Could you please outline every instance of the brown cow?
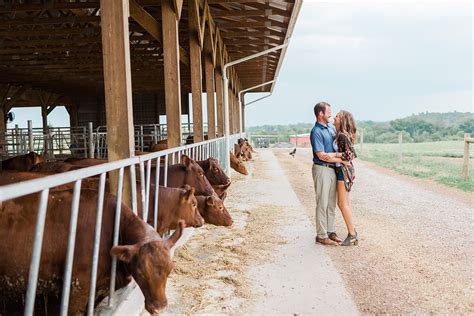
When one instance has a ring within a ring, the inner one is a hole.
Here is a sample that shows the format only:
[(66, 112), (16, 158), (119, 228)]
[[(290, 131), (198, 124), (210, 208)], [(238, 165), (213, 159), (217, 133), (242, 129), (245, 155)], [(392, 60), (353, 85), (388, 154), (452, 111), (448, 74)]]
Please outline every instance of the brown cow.
[[(157, 220), (158, 224), (157, 230), (160, 236), (171, 229), (175, 229), (179, 221), (183, 219), (186, 227), (200, 227), (204, 224), (204, 220), (198, 209), (198, 204), (194, 192), (194, 188), (187, 185), (182, 188), (173, 188), (160, 186), (159, 191), (158, 216)], [(151, 225), (153, 225), (154, 219), (154, 208), (155, 186), (151, 184), (147, 222)], [(141, 197), (140, 187), (137, 184), (138, 201), (139, 215), (142, 216)]]
[[(182, 234), (184, 223), (180, 222), (176, 231), (168, 240), (163, 240), (152, 227), (146, 224), (125, 205), (121, 204), (119, 239), (120, 245), (112, 247), (113, 229), (116, 205), (116, 198), (106, 193), (104, 201), (102, 227), (97, 278), (97, 293), (107, 293), (109, 284), (111, 256), (117, 257), (122, 263), (117, 265), (117, 288), (125, 286), (133, 277), (145, 296), (145, 309), (152, 314), (163, 310), (167, 304), (165, 291), (167, 278), (173, 266), (170, 256), (170, 250)], [(0, 291), (5, 301), (23, 304), (26, 290), (37, 215), (37, 207), (39, 200), (39, 193), (26, 196), (3, 202), (0, 208), (0, 240), (13, 242), (0, 242), (0, 253), (4, 254), (0, 263)], [(52, 189), (49, 196), (37, 290), (37, 298), (51, 297), (50, 302), (57, 298), (61, 288), (67, 247), (67, 239), (69, 228), (70, 206), (72, 202), (72, 189)], [(96, 215), (97, 191), (85, 189), (81, 191), (74, 257), (75, 261), (72, 272), (72, 286), (68, 314), (84, 313), (87, 306), (91, 268), (93, 236)]]
[(219, 163), (217, 159), (213, 158), (209, 158), (205, 160), (196, 161), (204, 171), (206, 177), (209, 181), (212, 186), (219, 185), (227, 185), (227, 188), (231, 183), (231, 181), (222, 168)]
[(35, 172), (45, 172), (60, 173), (78, 169), (83, 168), (83, 166), (73, 165), (74, 164), (58, 161), (54, 162), (45, 162), (37, 164), (36, 165), (32, 167), (30, 171)]
[(231, 183), (226, 184), (228, 185), (212, 185), (213, 188), (217, 196), (223, 201), (224, 201), (227, 195), (227, 189), (230, 185)]
[(31, 168), (37, 164), (44, 162), (45, 160), (43, 156), (34, 152), (27, 153), (29, 154), (20, 155), (1, 161), (0, 170), (10, 170), (27, 171), (31, 170)]
[(107, 159), (87, 158), (78, 158), (70, 157), (63, 161), (66, 163), (72, 164), (78, 166), (86, 167), (98, 165), (105, 163), (109, 162), (108, 161)]
[[(204, 172), (202, 168), (192, 159), (186, 155), (182, 155), (182, 163), (172, 165), (168, 167), (167, 182), (167, 186), (172, 187), (181, 187), (187, 184), (195, 188), (195, 195), (205, 195), (209, 196), (214, 194), (214, 190), (206, 177)], [(160, 174), (160, 183), (164, 184), (164, 167), (161, 167)], [(153, 174), (151, 179), (155, 179), (155, 174)], [(153, 173), (157, 172), (155, 170)]]
[(198, 203), (198, 207), (199, 211), (204, 219), (206, 223), (212, 224), (218, 226), (232, 226), (233, 222), (232, 218), (228, 211), (225, 207), (223, 201), (214, 195), (212, 196), (196, 196)]
[[(160, 186), (158, 201), (158, 230), (161, 235), (170, 229), (175, 229), (179, 220), (182, 219), (186, 227), (200, 227), (205, 223), (197, 208), (197, 202), (194, 193), (194, 189), (189, 186), (182, 188), (169, 188)], [(0, 186), (19, 182), (51, 175), (52, 173), (5, 171), (0, 178)], [(153, 217), (155, 196), (155, 187), (152, 183), (150, 187), (147, 222), (151, 225), (155, 222)], [(88, 178), (82, 180), (81, 188), (97, 191), (99, 186), (99, 178)], [(137, 180), (137, 204), (139, 217), (143, 217), (141, 194), (141, 184)], [(69, 183), (55, 188), (68, 189), (73, 189), (73, 183)], [(110, 193), (108, 179), (105, 186), (106, 193)]]
[(248, 175), (248, 172), (245, 166), (242, 161), (240, 161), (231, 151), (230, 154), (230, 160), (231, 168), (240, 173), (246, 175)]
[(149, 152), (155, 152), (164, 150), (168, 149), (167, 139), (163, 139), (154, 144), (150, 145)]

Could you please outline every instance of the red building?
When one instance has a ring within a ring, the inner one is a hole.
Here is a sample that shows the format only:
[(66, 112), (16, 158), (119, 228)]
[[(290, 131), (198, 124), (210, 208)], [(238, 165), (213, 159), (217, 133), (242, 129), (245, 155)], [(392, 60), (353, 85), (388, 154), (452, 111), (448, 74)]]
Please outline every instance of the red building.
[(289, 141), (291, 143), (296, 147), (310, 147), (311, 145), (310, 138), (310, 134), (297, 134), (299, 135), (290, 136)]

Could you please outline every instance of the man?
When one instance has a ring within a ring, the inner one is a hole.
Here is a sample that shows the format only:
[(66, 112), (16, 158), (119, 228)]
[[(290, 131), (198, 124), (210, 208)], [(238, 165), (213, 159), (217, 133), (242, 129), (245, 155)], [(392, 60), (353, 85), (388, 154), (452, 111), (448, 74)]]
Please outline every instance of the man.
[(331, 105), (325, 102), (319, 102), (314, 108), (314, 113), (316, 118), (316, 122), (311, 132), (310, 136), (313, 154), (313, 160), (312, 173), (316, 197), (316, 230), (317, 232), (316, 241), (324, 245), (336, 246), (342, 241), (337, 235), (335, 231), (336, 193), (336, 186), (337, 182), (334, 163), (329, 163), (325, 161), (328, 157), (327, 153), (335, 152), (333, 147), (333, 143), (336, 131), (333, 125), (328, 123), (331, 116)]

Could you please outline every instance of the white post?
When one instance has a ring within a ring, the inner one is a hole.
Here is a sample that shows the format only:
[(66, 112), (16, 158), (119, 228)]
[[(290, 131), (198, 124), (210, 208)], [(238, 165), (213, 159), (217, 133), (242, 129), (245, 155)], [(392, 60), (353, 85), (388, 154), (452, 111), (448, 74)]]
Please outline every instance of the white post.
[(93, 124), (94, 123), (90, 122), (88, 124), (88, 149), (89, 153), (88, 154), (88, 158), (94, 158), (94, 151), (93, 134)]
[(470, 154), (469, 150), (470, 134), (466, 133), (464, 135), (464, 144), (463, 171), (463, 179), (466, 180), (469, 178), (469, 162)]
[(403, 140), (402, 142), (402, 132), (400, 132), (399, 135), (399, 157), (401, 162), (403, 159), (402, 144)]
[(34, 151), (33, 136), (32, 124), (32, 120), (29, 120), (27, 121), (28, 125), (28, 144), (29, 152), (30, 152)]

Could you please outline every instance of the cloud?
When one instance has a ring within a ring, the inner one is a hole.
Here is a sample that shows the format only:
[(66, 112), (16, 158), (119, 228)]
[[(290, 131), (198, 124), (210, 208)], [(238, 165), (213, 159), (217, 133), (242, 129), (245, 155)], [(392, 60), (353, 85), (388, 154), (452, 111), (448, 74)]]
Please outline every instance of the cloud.
[(319, 99), (350, 107), (360, 119), (376, 119), (387, 120), (416, 112), (444, 109), (446, 111), (472, 111), (472, 3), (463, 1), (438, 2), (434, 1), (401, 1), (339, 2), (305, 1), (291, 41), (273, 97), (252, 106), (247, 121), (252, 124), (283, 122), (313, 121), (309, 110)]

